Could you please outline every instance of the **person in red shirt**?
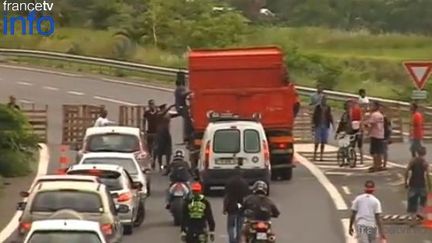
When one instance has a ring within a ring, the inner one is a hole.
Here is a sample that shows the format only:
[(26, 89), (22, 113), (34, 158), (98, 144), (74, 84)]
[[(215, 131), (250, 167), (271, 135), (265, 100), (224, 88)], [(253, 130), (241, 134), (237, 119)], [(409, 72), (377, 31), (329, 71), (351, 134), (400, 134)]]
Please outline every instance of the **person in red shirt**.
[(362, 109), (357, 100), (351, 100), (349, 103), (351, 108), (350, 113), (351, 122), (352, 124), (351, 125), (353, 129), (353, 134), (357, 132), (356, 140), (357, 146), (359, 150), (360, 156), (360, 163), (363, 164), (363, 139), (362, 120), (363, 118), (362, 113)]
[(417, 157), (419, 153), (420, 148), (422, 147), (422, 143), (424, 131), (424, 120), (423, 116), (418, 110), (418, 106), (416, 103), (412, 103), (411, 108), (412, 115), (411, 120), (411, 126), (410, 133), (411, 143), (410, 150), (413, 158)]

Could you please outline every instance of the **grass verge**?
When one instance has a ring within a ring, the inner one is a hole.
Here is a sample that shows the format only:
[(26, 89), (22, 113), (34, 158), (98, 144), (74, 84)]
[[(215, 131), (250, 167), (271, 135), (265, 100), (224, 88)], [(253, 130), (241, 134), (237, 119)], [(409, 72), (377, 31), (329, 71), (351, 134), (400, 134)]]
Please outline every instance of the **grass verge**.
[[(309, 86), (314, 86), (317, 79), (326, 79), (327, 85), (330, 89), (346, 92), (355, 92), (360, 88), (365, 88), (371, 96), (395, 99), (409, 100), (412, 83), (402, 67), (402, 61), (410, 59), (427, 59), (432, 51), (430, 44), (432, 38), (423, 36), (394, 34), (372, 35), (366, 31), (350, 32), (320, 28), (289, 28), (271, 27), (263, 28), (255, 27), (238, 46), (278, 45), (284, 48), (286, 61), (293, 78), (298, 85)], [(146, 47), (132, 44), (123, 37), (115, 37), (111, 31), (99, 31), (84, 29), (58, 28), (54, 36), (47, 38), (36, 36), (7, 36), (3, 38), (0, 47), (11, 48), (35, 49), (109, 58), (177, 68), (186, 66), (185, 54), (175, 54), (152, 47)], [(59, 62), (40, 60), (36, 62), (22, 58), (14, 60), (27, 64), (64, 69), (70, 71), (80, 71), (122, 77), (128, 77), (170, 83), (174, 79), (148, 74), (143, 74), (116, 69), (102, 68), (90, 65), (81, 65)], [(326, 77), (328, 70), (335, 73)]]

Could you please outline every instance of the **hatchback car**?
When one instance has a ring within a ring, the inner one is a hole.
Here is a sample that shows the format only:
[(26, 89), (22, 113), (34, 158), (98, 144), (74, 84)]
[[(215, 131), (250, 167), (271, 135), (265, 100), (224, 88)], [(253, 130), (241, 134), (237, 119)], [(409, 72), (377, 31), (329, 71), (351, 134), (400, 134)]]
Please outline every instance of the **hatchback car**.
[(117, 213), (127, 213), (130, 209), (125, 205), (121, 205), (116, 207), (110, 193), (105, 185), (99, 183), (85, 182), (43, 182), (38, 185), (30, 195), (27, 202), (18, 204), (17, 210), (23, 210), (22, 214), (19, 220), (18, 232), (20, 237), (24, 237), (31, 230), (32, 224), (36, 221), (45, 220), (56, 214), (57, 211), (67, 209), (75, 211), (79, 213), (83, 220), (95, 221), (100, 223), (102, 231), (107, 239), (111, 242), (121, 242), (123, 233), (123, 227)]
[(62, 242), (66, 243), (69, 242), (92, 243), (107, 243), (104, 236), (99, 223), (91, 221), (83, 220), (69, 220), (58, 219), (54, 220), (45, 220), (37, 221), (32, 224), (31, 229), (23, 243), (41, 243)]
[(142, 187), (142, 184), (138, 182), (134, 183), (126, 170), (122, 166), (102, 164), (81, 164), (71, 166), (66, 173), (69, 175), (91, 175), (96, 176), (100, 179), (102, 183), (106, 185), (112, 196), (116, 205), (126, 205), (129, 209), (127, 213), (120, 213), (119, 217), (124, 227), (124, 234), (132, 234), (134, 226), (138, 226), (142, 223), (143, 211), (144, 206), (141, 202), (139, 192)]
[(132, 154), (116, 153), (108, 153), (102, 152), (104, 153), (88, 153), (83, 156), (79, 163), (80, 164), (103, 164), (118, 165), (123, 167), (129, 174), (134, 182), (138, 182), (142, 184), (144, 188), (140, 192), (142, 202), (147, 197), (150, 191), (150, 174), (146, 173), (147, 170), (140, 165), (136, 159)]
[(31, 187), (30, 187), (29, 191), (24, 191), (20, 192), (21, 197), (25, 198), (29, 196), (29, 194), (40, 184), (38, 183), (53, 181), (59, 181), (80, 182), (89, 182), (100, 183), (100, 181), (97, 177), (93, 176), (85, 175), (45, 175), (41, 176), (38, 176)]
[(231, 120), (224, 120), (223, 119), (210, 122), (205, 131), (203, 136), (198, 167), (201, 179), (202, 179), (205, 193), (207, 192), (214, 186), (224, 186), (227, 178), (232, 176), (236, 168), (242, 170), (244, 178), (251, 184), (258, 180), (264, 181), (269, 185), (271, 174), (271, 169), (269, 149), (265, 132), (263, 126), (257, 121), (245, 119)]

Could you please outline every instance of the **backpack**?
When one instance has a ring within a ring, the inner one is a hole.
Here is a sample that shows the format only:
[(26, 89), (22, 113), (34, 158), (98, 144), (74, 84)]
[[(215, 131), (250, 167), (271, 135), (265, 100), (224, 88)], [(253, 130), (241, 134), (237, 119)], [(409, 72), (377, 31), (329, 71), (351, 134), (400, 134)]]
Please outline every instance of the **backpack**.
[(384, 117), (384, 137), (386, 140), (390, 138), (392, 133), (391, 123), (390, 119), (389, 119), (386, 117)]

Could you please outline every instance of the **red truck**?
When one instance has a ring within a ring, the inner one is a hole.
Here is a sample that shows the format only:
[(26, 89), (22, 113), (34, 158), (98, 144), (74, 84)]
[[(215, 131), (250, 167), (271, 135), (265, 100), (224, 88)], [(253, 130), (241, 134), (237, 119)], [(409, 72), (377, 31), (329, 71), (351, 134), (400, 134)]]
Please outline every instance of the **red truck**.
[[(229, 49), (207, 50), (192, 50), (189, 55), (189, 88), (193, 93), (190, 103), (191, 115), (196, 138), (189, 147), (193, 151), (199, 151), (203, 134), (208, 122), (207, 112), (212, 111), (220, 113), (234, 113), (244, 117), (251, 117), (255, 113), (261, 113), (261, 122), (266, 132), (270, 147), (272, 171), (272, 179), (282, 178), (289, 181), (292, 177), (293, 161), (293, 128), (295, 113), (294, 109), (298, 109), (298, 97), (294, 85), (287, 81), (282, 51), (276, 47), (261, 47), (257, 48)], [(191, 159), (193, 163), (197, 163), (197, 157), (191, 153)]]

